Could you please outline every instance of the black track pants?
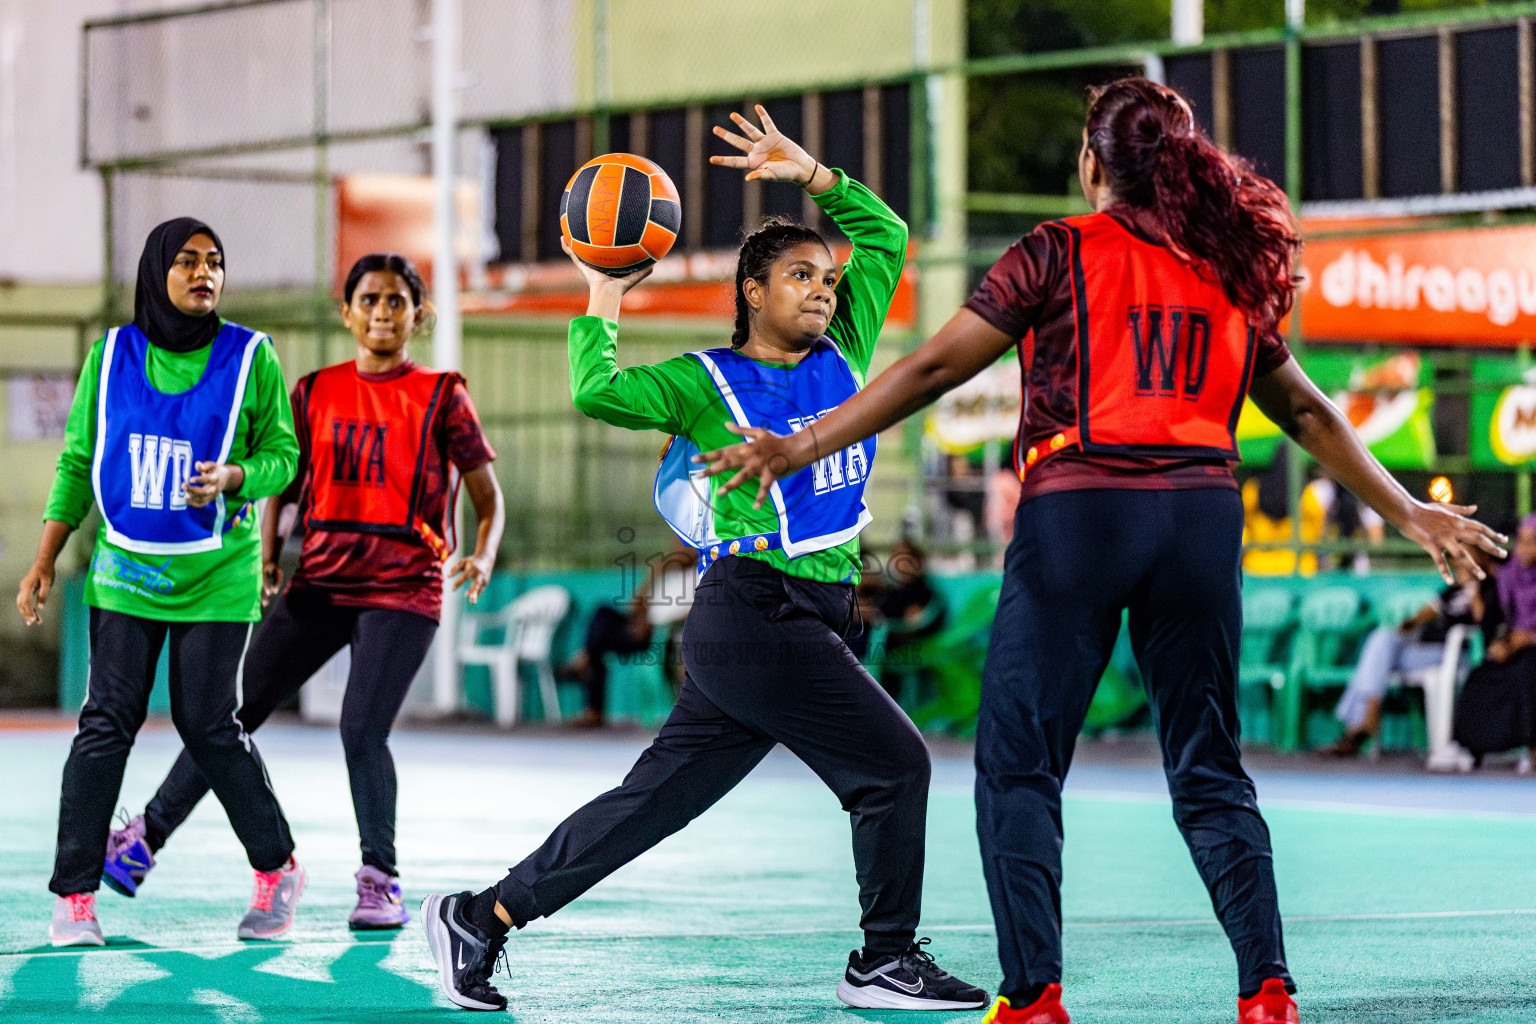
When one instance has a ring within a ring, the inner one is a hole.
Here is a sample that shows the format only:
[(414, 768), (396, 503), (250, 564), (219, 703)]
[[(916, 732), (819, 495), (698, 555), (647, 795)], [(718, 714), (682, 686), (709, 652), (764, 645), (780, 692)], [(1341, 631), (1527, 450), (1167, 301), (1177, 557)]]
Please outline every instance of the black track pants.
[(89, 609), (90, 662), (88, 695), (63, 773), (55, 871), (49, 888), (60, 896), (98, 889), (112, 814), (117, 802), (129, 751), (145, 719), (161, 648), (169, 641), (169, 682), (173, 722), (186, 748), (185, 756), (211, 783), (254, 868), (270, 872), (284, 866), (294, 849), (289, 830), (258, 753), (235, 715), (240, 704), (241, 661), (251, 634), (251, 624), (222, 622), (176, 623), (147, 619), (93, 607)]
[[(400, 610), (335, 605), (316, 587), (281, 594), (257, 630), (244, 664), (245, 703), (237, 716), (246, 730), (254, 731), (342, 647), (351, 644), (351, 667), (341, 715), (340, 728), (358, 827), (363, 862), (391, 875), (397, 874), (394, 842), (396, 813), (397, 776), (387, 742), (395, 718), (436, 632), (436, 622), (424, 616)], [(209, 782), (187, 750), (183, 752), (146, 810), (146, 837), (152, 849), (158, 850), (209, 790)]]
[(1241, 993), (1257, 990), (1268, 977), (1290, 981), (1285, 962), (1269, 835), (1239, 756), (1236, 682), (1241, 626), (1239, 554), (1243, 513), (1238, 493), (1230, 490), (1140, 491), (1104, 489), (1058, 492), (1020, 504), (986, 663), (976, 743), (978, 831), (1007, 993), (1061, 981), (1061, 789), (1091, 697), (1111, 654), (1126, 608), (1133, 648), (1146, 683), (1177, 823), (1238, 959)]
[(843, 641), (855, 618), (852, 586), (797, 580), (758, 560), (729, 556), (713, 564), (701, 582), (684, 630), (683, 659), (688, 672), (674, 711), (620, 786), (578, 809), (498, 885), (498, 898), (517, 924), (556, 912), (603, 878), (680, 829), (730, 791), (779, 742), (796, 754), (832, 789), (850, 815), (866, 945), (888, 953), (903, 950), (913, 941), (920, 913), (930, 761), (919, 731), (853, 656)]

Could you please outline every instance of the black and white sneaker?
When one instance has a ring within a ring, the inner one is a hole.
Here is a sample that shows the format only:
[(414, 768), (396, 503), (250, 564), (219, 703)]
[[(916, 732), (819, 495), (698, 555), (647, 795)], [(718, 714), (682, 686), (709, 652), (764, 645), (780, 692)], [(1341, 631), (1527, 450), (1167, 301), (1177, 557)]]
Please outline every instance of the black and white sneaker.
[(431, 894), (424, 899), (421, 906), (422, 916), (431, 952), (438, 966), (441, 989), (453, 1003), (465, 1009), (490, 1011), (507, 1009), (507, 1001), (489, 981), (507, 938), (492, 940), (466, 918), (462, 910), (473, 893), (465, 891), (449, 895)]
[(837, 988), (837, 997), (848, 1006), (867, 1009), (956, 1010), (981, 1009), (988, 1004), (988, 993), (953, 976), (938, 967), (933, 957), (923, 949), (931, 940), (924, 938), (914, 943), (900, 957), (888, 955), (864, 961), (861, 950), (852, 950), (844, 979)]

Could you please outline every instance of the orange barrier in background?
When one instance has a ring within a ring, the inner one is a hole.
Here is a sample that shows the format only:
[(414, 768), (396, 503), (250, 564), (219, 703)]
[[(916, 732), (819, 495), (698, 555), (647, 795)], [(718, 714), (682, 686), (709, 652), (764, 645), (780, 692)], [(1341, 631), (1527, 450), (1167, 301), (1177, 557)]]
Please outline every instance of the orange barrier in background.
[[(1317, 238), (1307, 242), (1302, 257), (1304, 282), (1300, 303), (1303, 332), (1308, 339), (1353, 342), (1383, 341), (1443, 345), (1504, 347), (1536, 338), (1536, 224), (1505, 227), (1455, 228), (1380, 233), (1348, 238)], [(1311, 221), (1304, 224), (1304, 233), (1336, 231), (1355, 226), (1341, 222)], [(1398, 226), (1422, 222), (1399, 219)]]

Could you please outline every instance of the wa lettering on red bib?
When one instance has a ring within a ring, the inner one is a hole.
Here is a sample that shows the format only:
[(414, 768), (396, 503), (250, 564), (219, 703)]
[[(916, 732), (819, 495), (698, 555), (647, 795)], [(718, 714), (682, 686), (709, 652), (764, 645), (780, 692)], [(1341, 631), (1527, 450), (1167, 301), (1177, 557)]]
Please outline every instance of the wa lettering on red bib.
[(420, 515), (425, 459), (433, 440), (432, 425), (458, 374), (417, 369), (386, 382), (360, 379), (351, 362), (321, 369), (307, 378), (301, 388), (303, 426), (310, 444), (305, 523), (312, 529), (418, 536), (435, 550), (443, 546), (440, 534), (442, 524), (427, 524)]
[(1063, 448), (1080, 447), (1083, 451), (1157, 457), (1238, 459), (1235, 426), (1250, 383), (1257, 337), (1243, 313), (1231, 303), (1213, 272), (1195, 267), (1166, 248), (1141, 239), (1109, 215), (1098, 213), (1066, 219), (1047, 226), (1068, 234), (1078, 370), (1077, 425), (1025, 453), (1023, 469)]

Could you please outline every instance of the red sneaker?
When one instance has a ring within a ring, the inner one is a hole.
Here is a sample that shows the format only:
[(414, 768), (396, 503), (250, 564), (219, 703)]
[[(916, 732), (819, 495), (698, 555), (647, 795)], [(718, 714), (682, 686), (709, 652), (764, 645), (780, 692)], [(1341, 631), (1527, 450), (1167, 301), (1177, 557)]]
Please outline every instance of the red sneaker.
[(1238, 1024), (1298, 1024), (1299, 1017), (1296, 1003), (1286, 991), (1284, 982), (1279, 979), (1269, 979), (1264, 982), (1259, 993), (1249, 999), (1238, 999)]
[(999, 997), (983, 1019), (982, 1024), (1070, 1024), (1070, 1018), (1060, 1002), (1063, 986), (1051, 983), (1034, 1003), (1025, 1008), (1013, 1008), (1006, 998)]

